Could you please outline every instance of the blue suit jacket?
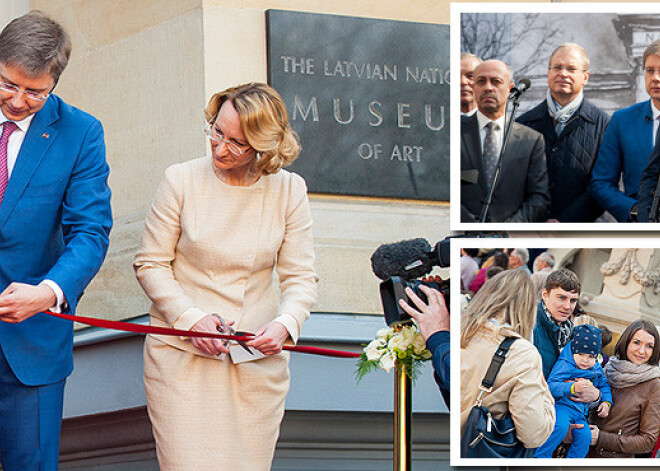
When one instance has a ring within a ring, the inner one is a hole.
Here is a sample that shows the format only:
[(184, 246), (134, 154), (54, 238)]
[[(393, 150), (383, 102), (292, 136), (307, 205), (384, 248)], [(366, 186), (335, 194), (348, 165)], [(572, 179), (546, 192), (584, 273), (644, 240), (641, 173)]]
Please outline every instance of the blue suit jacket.
[[(642, 172), (646, 166), (653, 148), (653, 119), (650, 100), (616, 111), (613, 115), (605, 131), (592, 174), (592, 178), (589, 187), (590, 194), (621, 223), (627, 221), (630, 209), (637, 201)], [(624, 193), (618, 190), (618, 182), (623, 172)]]
[(435, 380), (438, 385), (448, 408), (450, 407), (450, 340), (449, 331), (438, 331), (431, 335), (426, 341), (426, 346), (433, 355), (432, 360)]
[[(44, 279), (51, 279), (61, 287), (68, 302), (68, 311), (73, 312), (84, 289), (98, 271), (107, 251), (112, 220), (110, 204), (110, 190), (107, 184), (109, 169), (105, 159), (105, 149), (102, 126), (95, 118), (65, 103), (55, 95), (51, 95), (42, 108), (36, 113), (25, 137), (0, 207), (0, 290), (4, 290), (11, 282), (37, 284)], [(73, 369), (72, 346), (73, 332), (72, 323), (40, 313), (18, 324), (0, 323), (0, 344), (11, 367), (18, 379), (27, 385), (41, 385), (56, 382), (68, 376)]]

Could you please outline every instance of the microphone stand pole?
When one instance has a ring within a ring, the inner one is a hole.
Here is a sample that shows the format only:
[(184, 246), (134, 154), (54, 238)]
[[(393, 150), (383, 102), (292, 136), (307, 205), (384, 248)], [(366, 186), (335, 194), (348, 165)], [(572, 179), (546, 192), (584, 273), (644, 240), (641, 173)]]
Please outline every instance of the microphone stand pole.
[(412, 381), (406, 373), (406, 365), (400, 365), (397, 358), (395, 367), (394, 414), (394, 471), (412, 471), (412, 461), (411, 457), (412, 451)]
[(494, 176), (488, 192), (486, 200), (482, 208), (482, 212), (479, 221), (481, 223), (486, 222), (492, 201), (494, 190), (499, 179), (501, 169), (502, 157), (505, 151), (512, 125), (515, 119), (515, 115), (518, 107), (519, 107), (519, 101), (521, 94), (517, 94), (513, 100), (513, 106), (507, 122), (505, 118), (505, 131), (500, 152), (498, 158), (498, 160)]
[(651, 207), (649, 213), (649, 222), (654, 223), (658, 222), (658, 213), (660, 202), (660, 176), (657, 184), (654, 194)]

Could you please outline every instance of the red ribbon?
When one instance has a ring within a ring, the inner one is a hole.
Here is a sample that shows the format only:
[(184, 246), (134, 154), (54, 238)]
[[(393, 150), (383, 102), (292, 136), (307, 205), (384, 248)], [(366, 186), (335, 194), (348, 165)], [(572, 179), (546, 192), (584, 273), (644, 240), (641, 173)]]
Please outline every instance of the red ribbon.
[[(209, 332), (200, 332), (129, 323), (67, 314), (44, 311), (45, 314), (74, 322), (78, 322), (92, 326), (115, 330), (137, 333), (176, 336), (216, 338), (226, 340), (245, 341), (250, 340), (255, 336), (251, 335), (231, 335)], [(355, 358), (360, 357), (361, 353), (307, 346), (298, 346), (284, 345), (283, 350), (326, 356), (346, 358)]]

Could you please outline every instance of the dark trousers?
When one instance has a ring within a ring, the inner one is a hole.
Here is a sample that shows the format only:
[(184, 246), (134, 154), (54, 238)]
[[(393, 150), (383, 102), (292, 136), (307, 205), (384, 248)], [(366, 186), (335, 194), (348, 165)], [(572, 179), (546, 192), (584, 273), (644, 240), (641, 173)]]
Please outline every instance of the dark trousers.
[(4, 471), (57, 471), (59, 454), (59, 437), (61, 427), (65, 379), (53, 384), (41, 386), (26, 386), (18, 380), (8, 364), (4, 354), (0, 347), (0, 458)]

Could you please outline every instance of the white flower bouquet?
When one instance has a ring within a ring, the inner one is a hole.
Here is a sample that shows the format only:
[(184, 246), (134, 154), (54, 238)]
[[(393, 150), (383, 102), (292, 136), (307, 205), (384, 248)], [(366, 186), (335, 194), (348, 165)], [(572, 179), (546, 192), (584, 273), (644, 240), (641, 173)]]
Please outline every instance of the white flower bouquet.
[(357, 368), (355, 374), (358, 382), (368, 373), (379, 368), (389, 372), (395, 367), (403, 370), (414, 382), (422, 362), (431, 359), (432, 355), (426, 347), (424, 339), (414, 324), (397, 324), (378, 331), (375, 339), (365, 346), (364, 350), (358, 361)]

